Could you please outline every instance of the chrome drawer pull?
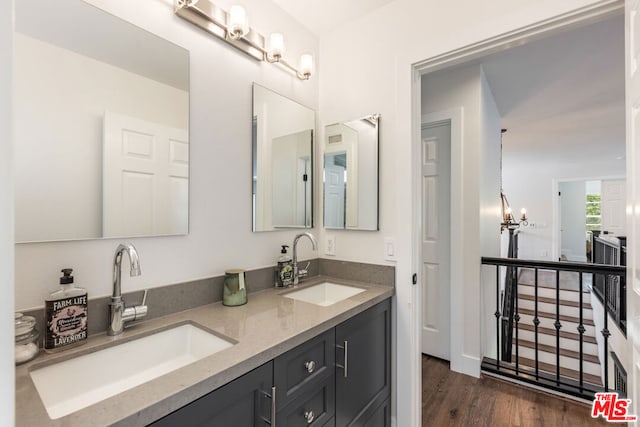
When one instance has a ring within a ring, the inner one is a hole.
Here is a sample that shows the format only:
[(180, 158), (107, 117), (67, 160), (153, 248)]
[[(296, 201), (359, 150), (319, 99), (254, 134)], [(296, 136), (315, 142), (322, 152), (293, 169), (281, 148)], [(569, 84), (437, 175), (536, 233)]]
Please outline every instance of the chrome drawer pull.
[(272, 427), (276, 427), (276, 388), (274, 385), (271, 389), (271, 394), (261, 390), (260, 391), (264, 396), (271, 399), (271, 407), (270, 418), (268, 419), (261, 415), (261, 419)]
[(304, 417), (307, 422), (307, 424), (311, 424), (314, 420), (314, 415), (313, 411), (307, 411), (304, 413)]
[(308, 373), (312, 373), (315, 371), (316, 365), (314, 361), (313, 360), (306, 362), (305, 365), (304, 365)]
[(346, 378), (348, 377), (348, 341), (344, 340), (344, 345), (336, 345), (336, 347), (341, 349), (344, 350), (344, 363), (341, 365), (336, 363), (335, 367), (342, 368), (344, 372), (343, 376)]

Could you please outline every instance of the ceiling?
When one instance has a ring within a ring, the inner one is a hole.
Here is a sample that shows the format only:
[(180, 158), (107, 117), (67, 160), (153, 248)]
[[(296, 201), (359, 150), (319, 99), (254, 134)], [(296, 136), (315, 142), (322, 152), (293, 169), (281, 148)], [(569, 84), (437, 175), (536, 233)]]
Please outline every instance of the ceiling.
[[(503, 138), (505, 158), (525, 158), (530, 162), (536, 159), (543, 162), (564, 161), (596, 162), (604, 157), (608, 160), (618, 160), (623, 169), (625, 149), (624, 96), (624, 18), (620, 15), (602, 21), (558, 34), (500, 52), (478, 60), (482, 65), (502, 119), (502, 126), (508, 129)], [(355, 20), (394, 0), (326, 0), (322, 2), (311, 0), (272, 0), (319, 37), (346, 22)]]
[(383, 6), (395, 0), (325, 0), (321, 1), (313, 0), (272, 0), (278, 5), (315, 34), (320, 36), (347, 22), (355, 20), (382, 6)]
[(593, 162), (618, 159), (624, 170), (625, 137), (624, 90), (624, 16), (617, 16), (600, 22), (569, 31), (486, 57), (481, 62), (501, 116), (503, 128), (509, 129), (503, 138), (504, 154), (513, 158), (524, 157), (528, 160), (555, 161)]

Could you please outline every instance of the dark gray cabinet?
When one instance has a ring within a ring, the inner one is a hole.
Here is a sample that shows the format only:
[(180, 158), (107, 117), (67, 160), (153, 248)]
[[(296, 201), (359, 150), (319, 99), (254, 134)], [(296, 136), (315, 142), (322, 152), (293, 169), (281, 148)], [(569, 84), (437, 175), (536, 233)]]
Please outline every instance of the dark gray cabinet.
[(271, 415), (271, 401), (270, 397), (273, 374), (273, 362), (268, 362), (260, 367), (168, 415), (152, 424), (156, 427), (194, 427), (198, 426), (217, 427), (240, 427), (269, 426)]
[(277, 427), (297, 427), (333, 425), (331, 421), (335, 411), (334, 361), (335, 357), (335, 331), (332, 329), (313, 338), (280, 356), (274, 360), (274, 384), (276, 389)]
[[(390, 304), (387, 300), (335, 327), (336, 345), (336, 427), (363, 425), (390, 396), (391, 343), (390, 316)], [(389, 425), (374, 423), (370, 425)]]
[[(390, 300), (386, 300), (335, 327), (315, 337), (271, 361), (155, 422), (153, 426), (205, 426), (262, 427), (271, 425), (273, 412), (275, 416), (275, 427), (343, 427), (347, 426), (390, 427), (391, 334), (390, 323)], [(271, 400), (272, 384), (275, 388), (275, 406)]]
[(308, 427), (333, 426), (333, 417), (335, 410), (335, 396), (334, 377), (329, 377), (323, 383), (311, 388), (305, 388), (305, 392), (296, 399), (277, 412), (277, 416), (276, 427)]
[(334, 375), (334, 364), (335, 356), (334, 347), (335, 337), (334, 328), (319, 335), (278, 357), (274, 361), (274, 385), (276, 386), (277, 408), (281, 409), (307, 390), (315, 388), (327, 378)]

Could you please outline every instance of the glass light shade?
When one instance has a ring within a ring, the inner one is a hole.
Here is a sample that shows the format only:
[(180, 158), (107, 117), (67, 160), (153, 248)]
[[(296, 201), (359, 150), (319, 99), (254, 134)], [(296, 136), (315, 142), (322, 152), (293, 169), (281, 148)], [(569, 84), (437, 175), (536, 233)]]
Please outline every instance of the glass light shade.
[(245, 9), (241, 6), (235, 5), (230, 8), (228, 15), (228, 21), (227, 25), (229, 33), (232, 38), (239, 38), (247, 34), (249, 27)]
[(526, 220), (527, 216), (526, 215), (527, 212), (525, 208), (522, 208), (521, 211), (521, 220)]
[(299, 73), (306, 77), (310, 76), (313, 72), (313, 56), (310, 54), (304, 54), (300, 56), (299, 67)]
[(508, 220), (506, 221), (513, 219), (512, 213), (512, 209), (511, 207), (507, 207), (505, 211), (506, 216), (505, 220)]
[(272, 33), (269, 38), (268, 55), (272, 58), (281, 58), (284, 53), (284, 39), (283, 34), (279, 33)]

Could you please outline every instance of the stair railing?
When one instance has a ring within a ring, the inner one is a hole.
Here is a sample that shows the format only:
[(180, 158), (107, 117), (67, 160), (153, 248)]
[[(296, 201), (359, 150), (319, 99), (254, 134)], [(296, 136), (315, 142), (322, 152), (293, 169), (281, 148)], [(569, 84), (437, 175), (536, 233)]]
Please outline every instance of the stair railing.
[[(484, 357), (482, 365), (483, 371), (534, 384), (538, 386), (585, 399), (592, 400), (595, 393), (609, 390), (608, 365), (608, 357), (604, 357), (601, 384), (596, 384), (591, 380), (585, 380), (584, 357), (584, 338), (586, 320), (583, 313), (585, 276), (595, 277), (599, 275), (619, 277), (619, 281), (612, 281), (613, 284), (624, 282), (626, 275), (626, 268), (621, 266), (581, 263), (544, 261), (503, 258), (482, 257), (482, 266), (495, 266), (495, 287), (496, 303), (495, 307), (496, 329), (496, 360)], [(574, 273), (578, 274), (579, 313), (576, 330), (579, 337), (578, 379), (569, 378), (561, 368), (561, 335), (571, 331), (562, 328), (569, 322), (560, 312), (561, 272)], [(555, 334), (555, 365), (550, 369), (542, 369), (539, 356), (540, 348), (539, 335), (541, 311), (539, 309), (539, 272), (549, 270), (555, 273), (555, 282), (552, 288), (555, 292), (555, 309), (553, 315)], [(518, 333), (521, 320), (518, 304), (519, 283), (519, 275), (522, 269), (533, 270), (534, 305), (532, 325), (527, 326), (534, 331), (533, 349), (534, 353), (533, 367), (522, 366), (518, 352), (519, 344)], [(609, 345), (608, 312), (605, 305), (601, 334), (605, 355), (609, 354)], [(503, 302), (501, 301), (500, 271), (507, 270)], [(605, 302), (611, 289), (604, 288)], [(515, 356), (509, 352), (515, 347)], [(622, 290), (617, 289), (618, 296)]]

